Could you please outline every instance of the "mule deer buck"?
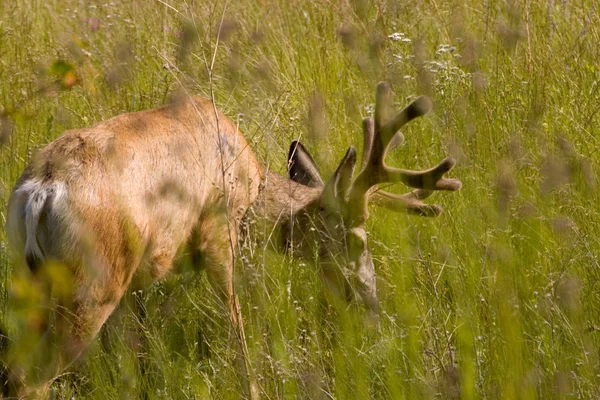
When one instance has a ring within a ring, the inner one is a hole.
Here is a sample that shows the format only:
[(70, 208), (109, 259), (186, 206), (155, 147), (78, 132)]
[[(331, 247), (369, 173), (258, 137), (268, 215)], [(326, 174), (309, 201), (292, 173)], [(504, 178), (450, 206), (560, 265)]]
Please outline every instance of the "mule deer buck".
[[(68, 131), (40, 151), (26, 169), (12, 192), (8, 208), (7, 230), (15, 267), (15, 275), (32, 283), (52, 304), (42, 321), (27, 322), (20, 328), (46, 330), (35, 355), (23, 362), (27, 368), (10, 361), (11, 372), (10, 387), (20, 395), (45, 393), (49, 381), (81, 355), (134, 280), (145, 277), (155, 281), (166, 275), (184, 252), (205, 266), (212, 288), (226, 307), (236, 343), (237, 364), (246, 396), (256, 396), (245, 344), (242, 319), (233, 285), (234, 249), (241, 233), (259, 218), (272, 224), (284, 244), (291, 246), (317, 267), (326, 285), (345, 299), (356, 295), (370, 312), (377, 312), (375, 274), (365, 231), (369, 199), (381, 206), (432, 217), (441, 213), (441, 207), (421, 202), (434, 190), (459, 190), (461, 181), (443, 177), (456, 163), (449, 157), (432, 169), (418, 171), (390, 168), (384, 161), (388, 149), (402, 143), (401, 126), (429, 111), (432, 102), (421, 96), (394, 117), (390, 112), (391, 88), (386, 82), (377, 87), (374, 119), (363, 120), (364, 143), (361, 172), (353, 179), (357, 153), (351, 146), (332, 177), (324, 184), (310, 155), (299, 142), (292, 143), (289, 156), (289, 179), (269, 171), (260, 164), (234, 123), (216, 110), (210, 100), (191, 97), (153, 110), (121, 115), (88, 128)], [(400, 196), (377, 189), (378, 183), (401, 182), (417, 190)], [(48, 270), (57, 266), (70, 284), (57, 289)], [(55, 350), (55, 362), (37, 365)]]

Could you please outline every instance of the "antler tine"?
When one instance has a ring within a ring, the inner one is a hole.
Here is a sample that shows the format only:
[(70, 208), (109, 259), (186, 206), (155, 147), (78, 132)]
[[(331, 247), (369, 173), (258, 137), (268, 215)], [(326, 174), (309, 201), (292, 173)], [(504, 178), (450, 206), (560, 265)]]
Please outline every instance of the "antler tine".
[(381, 131), (381, 129), (390, 118), (391, 112), (392, 112), (391, 107), (392, 100), (391, 95), (391, 89), (390, 85), (386, 82), (380, 82), (377, 87), (376, 92), (375, 107), (374, 111), (375, 123), (375, 131), (377, 132)]
[(401, 111), (382, 128), (382, 132), (387, 132), (396, 133), (407, 123), (416, 118), (427, 114), (433, 106), (431, 100), (425, 96), (420, 96)]
[(375, 109), (375, 129), (374, 134), (376, 139), (379, 137), (381, 141), (383, 153), (381, 154), (382, 159), (392, 143), (396, 146), (400, 144), (404, 141), (404, 137), (399, 131), (405, 124), (416, 118), (426, 114), (431, 110), (432, 106), (431, 100), (425, 96), (420, 96), (405, 108), (392, 118), (390, 118), (391, 112), (391, 90), (390, 85), (386, 82), (381, 82), (377, 87)]
[(422, 200), (430, 195), (432, 192), (420, 189), (415, 191), (400, 195), (380, 190), (373, 191), (370, 195), (370, 200), (379, 206), (395, 211), (405, 211), (409, 213), (423, 216), (432, 217), (440, 215), (443, 211), (443, 209), (439, 205), (435, 204), (430, 205), (422, 202)]
[(458, 190), (462, 187), (462, 183), (458, 179), (442, 178), (444, 174), (454, 167), (456, 162), (453, 158), (448, 157), (435, 167), (426, 170), (416, 171), (395, 168), (391, 168), (384, 165), (387, 177), (386, 182), (401, 182), (410, 187), (431, 190), (441, 190), (454, 191)]
[(374, 137), (374, 121), (372, 117), (368, 117), (363, 119), (362, 123), (363, 133), (363, 148), (361, 166), (361, 170), (365, 169), (368, 163), (370, 158), (373, 145)]

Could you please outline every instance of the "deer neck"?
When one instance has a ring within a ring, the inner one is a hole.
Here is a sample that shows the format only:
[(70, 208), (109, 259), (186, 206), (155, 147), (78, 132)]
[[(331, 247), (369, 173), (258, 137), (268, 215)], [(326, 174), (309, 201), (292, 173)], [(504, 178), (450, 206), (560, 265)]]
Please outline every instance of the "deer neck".
[(304, 208), (320, 196), (322, 189), (309, 187), (298, 183), (274, 172), (266, 171), (261, 191), (256, 200), (248, 210), (242, 223), (242, 232), (249, 234), (251, 230), (257, 234), (257, 230), (269, 236), (280, 236), (281, 243), (286, 243), (286, 238), (287, 226), (297, 211)]
[(288, 178), (282, 176), (274, 172), (269, 171), (265, 175), (261, 192), (258, 197), (253, 206), (254, 211), (257, 215), (277, 224), (287, 221), (299, 210), (304, 208), (321, 194), (322, 189), (309, 187), (298, 183)]

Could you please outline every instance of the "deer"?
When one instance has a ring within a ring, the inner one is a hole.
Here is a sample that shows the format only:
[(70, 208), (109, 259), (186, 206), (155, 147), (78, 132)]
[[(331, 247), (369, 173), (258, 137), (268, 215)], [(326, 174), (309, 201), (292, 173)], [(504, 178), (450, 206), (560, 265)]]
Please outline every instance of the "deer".
[[(257, 224), (268, 223), (277, 236), (281, 251), (291, 248), (315, 267), (327, 288), (345, 301), (359, 300), (367, 311), (378, 314), (375, 268), (368, 246), (365, 226), (369, 202), (389, 209), (425, 216), (438, 216), (443, 208), (422, 202), (434, 191), (458, 191), (462, 185), (458, 179), (444, 177), (456, 164), (450, 156), (433, 168), (416, 171), (390, 167), (384, 162), (387, 152), (405, 141), (400, 130), (406, 123), (429, 112), (433, 102), (425, 96), (418, 97), (399, 113), (393, 113), (391, 85), (384, 81), (377, 86), (374, 116), (362, 120), (363, 142), (361, 169), (354, 179), (357, 151), (350, 146), (331, 178), (324, 182), (310, 153), (298, 140), (291, 143), (288, 159), (288, 178), (273, 172), (259, 161), (235, 123), (217, 110), (214, 101), (187, 95), (156, 109), (123, 114), (90, 127), (67, 131), (37, 152), (14, 187), (9, 200), (6, 226), (15, 276), (32, 284), (49, 306), (41, 319), (22, 322), (21, 330), (45, 331), (35, 352), (26, 361), (8, 361), (7, 396), (28, 398), (46, 395), (53, 378), (73, 364), (91, 342), (132, 284), (140, 280), (149, 284), (166, 276), (184, 255), (202, 266), (230, 325), (236, 361), (244, 398), (256, 398), (261, 394), (253, 376), (245, 340), (243, 319), (233, 283), (236, 246)], [(402, 183), (416, 190), (400, 195), (378, 189), (382, 183)], [(60, 268), (63, 283), (57, 290), (51, 268)]]

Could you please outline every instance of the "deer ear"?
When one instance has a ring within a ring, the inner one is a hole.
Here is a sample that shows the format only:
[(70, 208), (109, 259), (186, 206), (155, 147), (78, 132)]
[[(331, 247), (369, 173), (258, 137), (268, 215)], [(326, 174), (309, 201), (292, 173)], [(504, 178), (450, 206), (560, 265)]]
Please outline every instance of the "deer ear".
[(294, 140), (291, 144), (288, 156), (289, 175), (292, 180), (303, 185), (316, 188), (324, 186), (324, 183), (318, 171), (315, 163), (309, 152), (305, 148), (299, 141)]
[(356, 152), (355, 148), (351, 146), (348, 150), (342, 161), (340, 163), (334, 174), (327, 183), (323, 191), (323, 197), (326, 202), (335, 201), (339, 203), (339, 201), (345, 202), (350, 187), (352, 183), (352, 179), (356, 162)]

